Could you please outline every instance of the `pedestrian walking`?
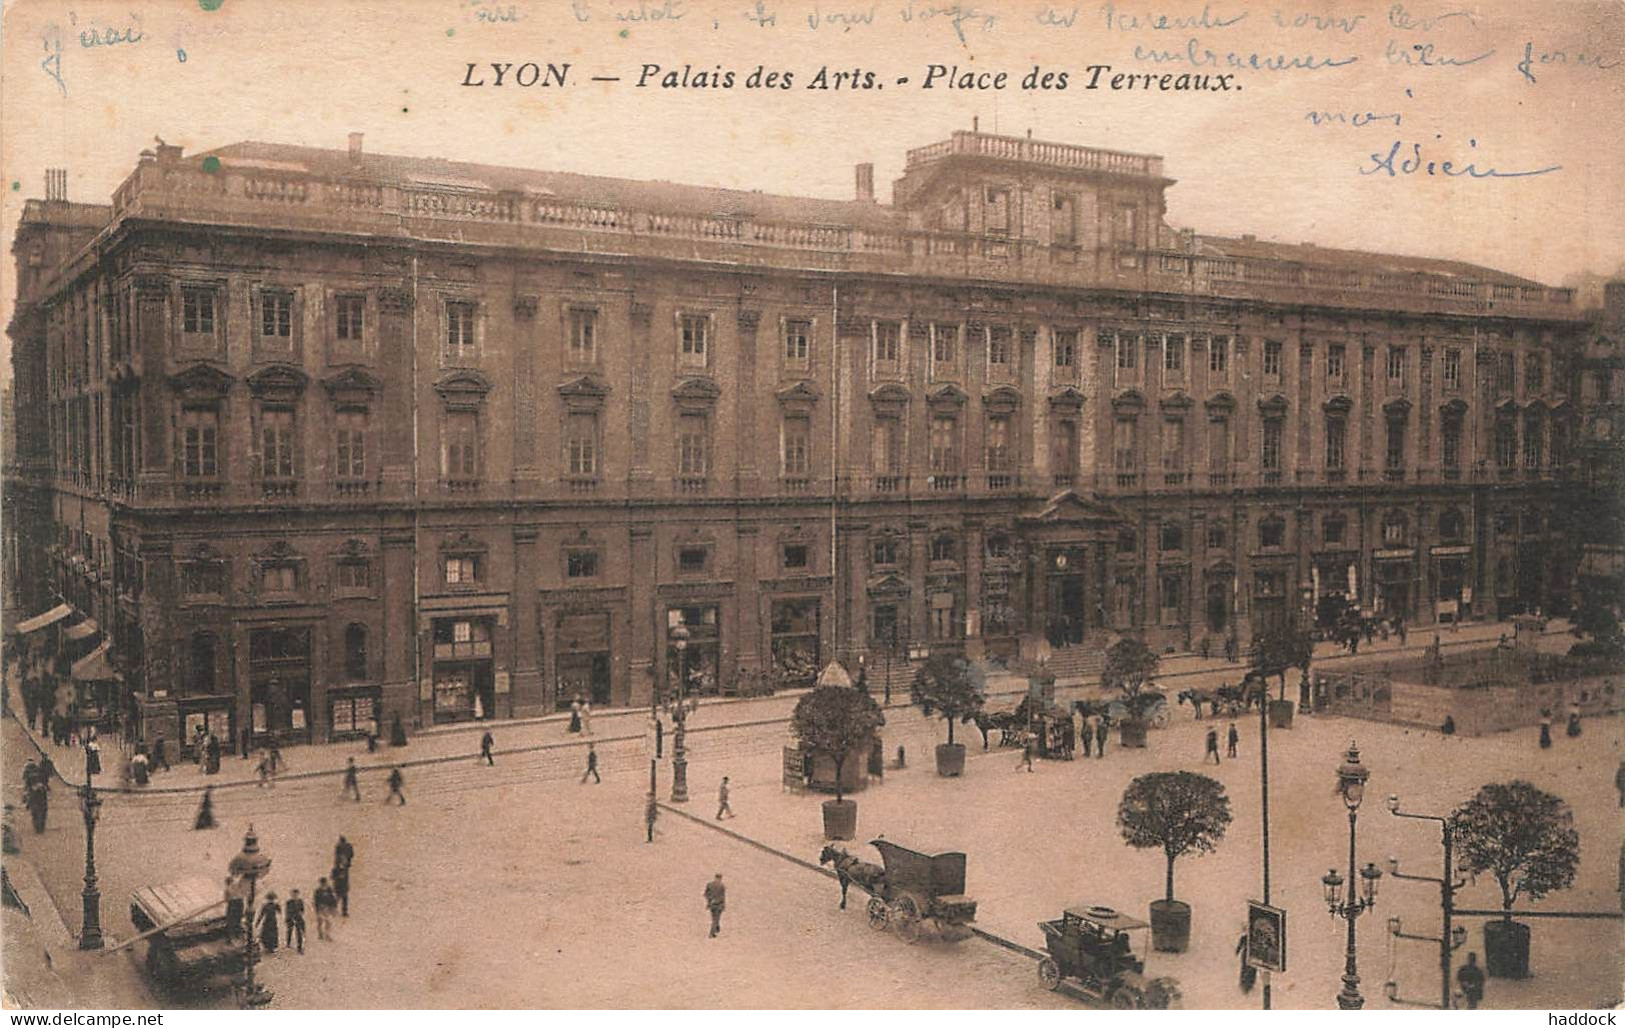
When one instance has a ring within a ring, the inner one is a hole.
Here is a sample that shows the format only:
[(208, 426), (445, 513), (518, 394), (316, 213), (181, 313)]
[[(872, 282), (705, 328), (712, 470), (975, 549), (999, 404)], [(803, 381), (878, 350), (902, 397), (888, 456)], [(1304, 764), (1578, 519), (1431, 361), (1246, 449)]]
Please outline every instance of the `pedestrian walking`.
[(1539, 745), (1541, 749), (1548, 749), (1552, 746), (1551, 733), (1551, 718), (1549, 712), (1543, 710), (1540, 723), (1539, 738)]
[(588, 735), (592, 734), (591, 720), (592, 712), (590, 700), (584, 700), (581, 709), (581, 732)]
[(1028, 773), (1033, 773), (1034, 741), (1030, 738), (1024, 742), (1022, 755), (1015, 770), (1020, 771), (1024, 766)]
[(41, 755), (37, 780), (48, 794), (51, 783), (57, 772), (52, 757), (47, 753)]
[(646, 838), (647, 843), (652, 843), (655, 825), (658, 817), (658, 804), (655, 792), (650, 792), (647, 797), (645, 810)]
[(1238, 756), (1237, 749), (1239, 741), (1239, 733), (1236, 724), (1232, 721), (1229, 726), (1227, 740), (1227, 756), (1234, 760)]
[(191, 742), (192, 756), (195, 765), (201, 769), (205, 753), (206, 728), (201, 724), (195, 726)]
[(1203, 762), (1206, 763), (1208, 756), (1212, 758), (1213, 763), (1220, 764), (1220, 757), (1218, 747), (1218, 734), (1216, 728), (1209, 728), (1206, 734), (1206, 747)]
[[(85, 743), (85, 767), (87, 776), (102, 773), (102, 768), (99, 743), (94, 736), (89, 736)], [(1571, 731), (1571, 735), (1578, 734), (1577, 731)], [(1577, 715), (1575, 723), (1577, 724)]]
[(262, 949), (268, 956), (277, 950), (279, 942), (279, 921), (281, 909), (275, 891), (269, 892), (258, 916), (258, 925)]
[(1097, 720), (1095, 728), (1096, 759), (1103, 758), (1105, 753), (1108, 730), (1105, 717), (1103, 717)]
[(1238, 640), (1234, 635), (1226, 637), (1224, 652), (1225, 658), (1228, 663), (1235, 663), (1237, 658), (1238, 646)]
[(271, 769), (268, 755), (263, 755), (258, 763), (256, 770), (258, 788), (263, 788), (274, 784), (271, 779)]
[(1616, 773), (1615, 783), (1619, 796), (1619, 807), (1625, 810), (1625, 759), (1622, 759)]
[(216, 822), (213, 811), (212, 786), (205, 788), (194, 823), (194, 830), (204, 830), (216, 827)]
[(355, 855), (354, 845), (342, 834), (335, 845), (334, 858), (334, 864), (348, 870), (353, 866)]
[(1469, 1009), (1477, 1009), (1483, 997), (1485, 984), (1485, 973), (1477, 962), (1477, 954), (1470, 951), (1467, 955), (1467, 962), (1457, 972), (1457, 983)]
[(245, 918), (248, 893), (248, 885), (246, 877), (236, 876), (228, 876), (225, 880), (224, 894), (226, 901), (226, 916), (228, 939), (234, 939), (245, 930)]
[(301, 897), (298, 888), (293, 888), (284, 908), (286, 923), (286, 946), (296, 947), (298, 953), (302, 954), (306, 927), (304, 915), (305, 902)]
[(1400, 646), (1404, 647), (1407, 643), (1408, 632), (1405, 620), (1402, 618), (1396, 618), (1396, 630)]
[(222, 753), (220, 739), (211, 732), (206, 738), (206, 761), (205, 774), (217, 774), (220, 769)]
[(571, 707), (571, 714), (568, 729), (569, 733), (580, 733), (582, 729), (582, 720), (581, 716), (582, 704), (579, 694), (572, 700)]
[(164, 736), (158, 735), (155, 739), (152, 746), (150, 761), (153, 771), (162, 770), (166, 771), (171, 770), (167, 755), (167, 744)]
[(250, 758), (252, 734), (251, 729), (248, 725), (244, 725), (239, 733), (240, 739), (240, 749), (241, 759), (246, 760)]
[(716, 817), (717, 820), (722, 820), (725, 814), (729, 819), (735, 816), (729, 804), (730, 793), (728, 776), (724, 776), (721, 781), (718, 797), (719, 807)]
[(388, 781), (389, 793), (386, 797), (386, 804), (393, 798), (398, 798), (400, 805), (404, 806), (407, 802), (403, 792), (404, 776), (401, 767), (397, 766), (391, 769)]
[(148, 757), (143, 753), (138, 751), (131, 759), (129, 764), (131, 776), (137, 786), (145, 786), (149, 784)]
[(339, 904), (342, 916), (348, 918), (348, 903), (350, 895), (350, 870), (348, 865), (342, 865), (335, 864), (330, 876), (333, 890)]
[(333, 918), (338, 906), (338, 898), (327, 877), (321, 877), (313, 896), (313, 904), (317, 930), (317, 938), (321, 940), (332, 941), (331, 931)]
[(342, 796), (353, 796), (356, 803), (360, 803), (362, 799), (359, 787), (359, 779), (358, 770), (354, 757), (347, 758), (347, 764), (344, 775)]
[(704, 892), (705, 902), (711, 916), (710, 938), (715, 938), (721, 931), (721, 918), (725, 908), (726, 891), (723, 881), (723, 874), (718, 872), (713, 879), (706, 886)]
[(1247, 961), (1248, 934), (1244, 931), (1239, 938), (1235, 951), (1240, 958), (1239, 975), (1239, 986), (1244, 994), (1249, 994), (1254, 986), (1258, 970)]
[(1578, 738), (1581, 734), (1581, 716), (1580, 709), (1577, 703), (1571, 705), (1569, 710), (1567, 722), (1567, 735), (1571, 738)]
[(494, 766), (493, 752), (494, 738), (491, 732), (488, 730), (483, 733), (480, 746), (481, 756), (489, 766)]
[(589, 776), (593, 778), (596, 784), (601, 784), (601, 779), (598, 770), (598, 757), (592, 743), (589, 743), (586, 767), (579, 784), (586, 784)]
[(278, 741), (273, 737), (270, 742), (269, 747), (270, 768), (273, 776), (281, 773), (285, 768), (285, 763)]
[(1079, 735), (1084, 757), (1089, 758), (1092, 754), (1092, 747), (1093, 737), (1092, 726), (1089, 721), (1086, 719), (1081, 722)]
[(25, 799), (25, 804), (29, 809), (34, 830), (37, 834), (43, 833), (47, 825), (49, 798), (48, 788), (42, 780), (37, 778), (30, 788)]

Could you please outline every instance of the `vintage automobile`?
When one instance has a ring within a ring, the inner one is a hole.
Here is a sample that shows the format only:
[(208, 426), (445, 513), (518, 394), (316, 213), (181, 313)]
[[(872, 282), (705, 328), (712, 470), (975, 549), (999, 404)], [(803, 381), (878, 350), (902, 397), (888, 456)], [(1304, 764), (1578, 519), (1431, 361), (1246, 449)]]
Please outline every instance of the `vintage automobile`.
[(957, 851), (929, 855), (880, 838), (871, 842), (882, 853), (883, 867), (866, 863), (838, 848), (826, 845), (820, 856), (820, 863), (833, 864), (842, 888), (842, 905), (844, 909), (848, 885), (854, 883), (871, 897), (866, 910), (870, 926), (877, 931), (890, 930), (905, 943), (913, 944), (926, 931), (942, 941), (959, 941), (971, 936), (977, 901), (964, 895), (966, 855)]
[(244, 969), (244, 944), (242, 938), (233, 939), (228, 931), (225, 903), (219, 883), (200, 876), (165, 885), (141, 887), (132, 894), (130, 909), (131, 922), (147, 943), (146, 970), (156, 985), (169, 990), (185, 990), (205, 987), (218, 978), (237, 975)]
[(1117, 1009), (1176, 1009), (1182, 998), (1176, 980), (1166, 977), (1149, 979), (1144, 975), (1144, 962), (1134, 955), (1129, 933), (1149, 928), (1148, 924), (1104, 906), (1082, 904), (1067, 908), (1060, 919), (1038, 923), (1045, 936), (1049, 956), (1042, 958), (1038, 966), (1039, 981), (1048, 989), (1057, 991), (1065, 980), (1093, 999), (1102, 1000)]

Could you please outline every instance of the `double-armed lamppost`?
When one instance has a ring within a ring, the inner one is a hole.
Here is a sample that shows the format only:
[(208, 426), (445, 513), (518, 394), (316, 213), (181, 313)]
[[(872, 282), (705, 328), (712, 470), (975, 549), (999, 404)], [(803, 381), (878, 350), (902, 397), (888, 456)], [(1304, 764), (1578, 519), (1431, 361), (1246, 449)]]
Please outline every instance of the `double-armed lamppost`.
[(249, 887), (245, 917), (246, 946), (243, 1003), (246, 1008), (261, 1009), (271, 1004), (273, 996), (271, 991), (255, 981), (256, 948), (254, 926), (254, 917), (257, 879), (269, 873), (272, 862), (270, 857), (259, 850), (257, 838), (251, 825), (247, 830), (241, 852), (232, 858), (227, 868), (233, 877), (246, 877)]
[[(1391, 934), (1397, 938), (1433, 942), (1439, 944), (1441, 978), (1440, 1009), (1450, 1009), (1452, 994), (1451, 980), (1452, 954), (1465, 943), (1467, 935), (1465, 926), (1453, 925), (1455, 892), (1466, 884), (1453, 865), (1453, 826), (1447, 817), (1401, 811), (1399, 796), (1390, 793), (1386, 801), (1390, 813), (1397, 817), (1437, 822), (1441, 827), (1443, 844), (1443, 865), (1440, 877), (1400, 873), (1398, 857), (1388, 857), (1389, 872), (1395, 879), (1436, 883), (1440, 888), (1442, 917), (1441, 933), (1436, 937), (1402, 933), (1399, 917), (1391, 917), (1388, 923)], [(1387, 989), (1390, 1000), (1397, 1000), (1398, 983), (1388, 982)]]
[(96, 756), (87, 745), (86, 754), (86, 780), (82, 790), (81, 797), (85, 828), (85, 866), (82, 895), (82, 926), (79, 942), (80, 950), (96, 950), (104, 948), (104, 940), (99, 917), (100, 894), (95, 864), (94, 833), (101, 802), (93, 786), (93, 775), (96, 769)]
[(679, 672), (675, 702), (668, 708), (674, 721), (673, 778), (671, 801), (675, 803), (685, 802), (689, 799), (686, 777), (686, 750), (685, 746), (686, 718), (692, 708), (687, 692), (688, 671), (686, 657), (690, 631), (680, 622), (670, 630), (670, 637), (678, 655)]
[[(1361, 764), (1357, 748), (1352, 742), (1338, 771), (1338, 791), (1348, 811), (1349, 826), (1347, 900), (1343, 901), (1344, 877), (1333, 867), (1322, 879), (1328, 908), (1333, 917), (1343, 917), (1348, 924), (1343, 988), (1336, 997), (1340, 1009), (1361, 1009), (1365, 1002), (1358, 989), (1360, 981), (1357, 968), (1356, 922), (1358, 916), (1374, 907), (1378, 882), (1383, 873), (1373, 862), (1357, 869), (1355, 851), (1357, 812), (1362, 801), (1369, 770)], [(1356, 894), (1355, 877), (1361, 880), (1360, 895)]]

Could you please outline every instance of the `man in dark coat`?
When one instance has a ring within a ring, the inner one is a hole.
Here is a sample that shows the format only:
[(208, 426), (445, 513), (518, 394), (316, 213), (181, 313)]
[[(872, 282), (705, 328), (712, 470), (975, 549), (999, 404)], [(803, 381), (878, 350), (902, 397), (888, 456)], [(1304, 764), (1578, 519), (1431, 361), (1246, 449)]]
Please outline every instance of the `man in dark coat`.
[(244, 919), (248, 890), (248, 886), (246, 878), (228, 876), (225, 880), (224, 894), (227, 902), (226, 917), (228, 938), (234, 939), (244, 930)]
[(651, 792), (647, 797), (645, 814), (646, 828), (646, 843), (653, 843), (653, 834), (659, 811), (657, 799), (655, 793)]
[(317, 927), (317, 939), (332, 941), (331, 929), (332, 919), (338, 907), (338, 898), (328, 879), (322, 877), (314, 894), (313, 903)]
[(393, 798), (399, 798), (399, 805), (406, 805), (406, 800), (403, 790), (404, 776), (399, 766), (391, 770), (388, 781), (389, 793), (386, 797), (386, 804)]
[(1096, 755), (1097, 759), (1103, 758), (1106, 746), (1108, 731), (1106, 720), (1103, 716), (1096, 724), (1095, 733)]
[(349, 757), (344, 774), (342, 795), (352, 795), (358, 804), (362, 799), (359, 787), (358, 771), (354, 757)]
[(493, 752), (494, 742), (494, 738), (491, 732), (488, 730), (483, 733), (480, 746), (480, 756), (484, 759), (488, 766), (494, 766)]
[(339, 903), (343, 917), (348, 917), (348, 901), (350, 893), (350, 870), (348, 865), (335, 864), (330, 877), (333, 891)]
[(1204, 764), (1209, 756), (1216, 765), (1220, 763), (1220, 757), (1218, 747), (1218, 736), (1216, 728), (1211, 728), (1206, 732)]
[(43, 781), (36, 777), (34, 784), (29, 788), (25, 801), (30, 812), (34, 831), (38, 834), (45, 832), (47, 822), (49, 799), (49, 793)]
[(246, 725), (240, 730), (239, 737), (240, 755), (242, 759), (249, 759), (250, 755), (252, 735), (251, 728)]
[(1239, 733), (1235, 723), (1231, 722), (1228, 729), (1227, 746), (1227, 755), (1233, 759), (1237, 758), (1237, 749), (1239, 741)]
[(351, 868), (354, 862), (355, 856), (354, 845), (342, 834), (335, 845), (334, 858), (334, 864), (347, 870)]
[(299, 890), (295, 887), (284, 907), (286, 922), (286, 946), (296, 946), (297, 952), (302, 954), (306, 926), (305, 919), (305, 901), (301, 898)]
[(720, 932), (720, 921), (725, 908), (726, 891), (722, 880), (723, 876), (719, 871), (712, 881), (707, 884), (704, 891), (705, 902), (711, 916), (710, 937), (715, 938)]
[(1477, 963), (1477, 953), (1469, 952), (1467, 956), (1467, 963), (1457, 971), (1457, 983), (1467, 1004), (1468, 1009), (1477, 1009), (1483, 997), (1485, 982), (1485, 973)]
[(580, 780), (580, 784), (586, 784), (589, 775), (595, 780), (595, 784), (601, 784), (601, 778), (598, 771), (598, 756), (592, 743), (589, 743), (586, 769)]

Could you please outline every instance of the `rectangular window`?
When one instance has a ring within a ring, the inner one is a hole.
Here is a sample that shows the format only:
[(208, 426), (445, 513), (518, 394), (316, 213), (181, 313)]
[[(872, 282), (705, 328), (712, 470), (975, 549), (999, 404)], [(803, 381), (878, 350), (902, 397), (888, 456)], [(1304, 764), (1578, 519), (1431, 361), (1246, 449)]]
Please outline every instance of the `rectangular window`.
[(787, 320), (784, 324), (784, 350), (786, 367), (804, 369), (810, 366), (810, 352), (812, 333), (812, 323), (804, 320)]
[(1052, 195), (1052, 235), (1054, 245), (1068, 247), (1076, 244), (1077, 235), (1075, 214), (1076, 210), (1076, 201), (1072, 195), (1057, 192)]
[(1406, 357), (1404, 348), (1392, 346), (1387, 349), (1387, 377), (1391, 387), (1403, 387), (1405, 380)]
[(708, 423), (704, 415), (686, 415), (679, 418), (678, 441), (679, 474), (686, 477), (701, 478), (707, 476), (709, 470)]
[(1012, 364), (1012, 330), (1007, 326), (994, 326), (989, 329), (988, 336), (988, 364), (998, 366), (1004, 366)]
[(1406, 425), (1405, 421), (1401, 419), (1391, 419), (1387, 421), (1386, 440), (1386, 469), (1391, 470), (1399, 470), (1405, 468), (1405, 447)]
[(1515, 387), (1515, 354), (1510, 352), (1496, 354), (1496, 388), (1498, 393), (1509, 394), (1513, 392)]
[(566, 565), (567, 577), (571, 579), (588, 579), (597, 577), (598, 571), (598, 557), (596, 551), (586, 550), (570, 551), (566, 557)]
[(1215, 474), (1225, 474), (1229, 471), (1230, 461), (1230, 434), (1228, 418), (1212, 418), (1209, 422), (1208, 440), (1209, 470)]
[(1346, 438), (1346, 419), (1340, 418), (1328, 418), (1325, 423), (1325, 466), (1327, 471), (1340, 471), (1345, 468)]
[(337, 456), (335, 477), (339, 479), (364, 479), (367, 473), (367, 425), (368, 415), (362, 411), (338, 411), (335, 417), (336, 449)]
[(685, 547), (678, 550), (678, 569), (680, 573), (695, 574), (704, 573), (707, 567), (708, 559), (708, 550), (703, 547)]
[(1167, 379), (1177, 381), (1183, 381), (1186, 341), (1183, 334), (1171, 334), (1165, 336), (1163, 342), (1163, 370)]
[(959, 469), (957, 454), (957, 419), (947, 416), (937, 416), (932, 419), (931, 428), (931, 448), (930, 452), (931, 470), (937, 473), (957, 473)]
[(932, 325), (931, 330), (933, 364), (951, 366), (956, 362), (956, 348), (958, 329), (954, 326)]
[(1263, 421), (1261, 461), (1264, 472), (1280, 472), (1282, 464), (1281, 446), (1283, 422), (1276, 419)]
[(872, 444), (872, 466), (875, 474), (885, 476), (898, 475), (902, 473), (902, 425), (900, 419), (893, 417), (879, 417), (874, 424), (874, 434)]
[(471, 412), (453, 412), (446, 415), (443, 451), (443, 474), (447, 480), (468, 482), (478, 478), (478, 416)]
[[(1161, 464), (1165, 472), (1180, 472), (1185, 468), (1186, 424), (1184, 418), (1165, 418), (1163, 424)], [(1178, 484), (1176, 481), (1167, 484)]]
[(1228, 336), (1213, 336), (1209, 342), (1209, 371), (1210, 375), (1221, 381), (1227, 375), (1227, 369), (1230, 340)]
[(466, 359), (474, 356), (475, 338), (475, 305), (468, 302), (455, 301), (446, 303), (446, 353), (449, 358)]
[(189, 408), (182, 411), (182, 474), (190, 478), (214, 478), (218, 473), (218, 412), (212, 408), (205, 409)]
[(182, 289), (183, 332), (212, 335), (214, 331), (215, 311), (215, 290), (207, 287), (186, 287)]
[(810, 446), (811, 434), (810, 419), (802, 417), (785, 418), (783, 429), (782, 459), (783, 475), (787, 478), (801, 478), (807, 476), (810, 470)]
[(1176, 573), (1164, 573), (1160, 578), (1161, 620), (1164, 624), (1177, 623), (1181, 618), (1184, 600), (1184, 576)]
[(707, 362), (709, 317), (704, 315), (683, 315), (680, 319), (680, 355), (682, 363), (689, 366), (705, 366)]
[(985, 220), (986, 232), (993, 234), (1009, 234), (1011, 221), (1010, 200), (1010, 192), (1004, 189), (988, 188), (985, 191), (985, 201), (986, 211)]
[(898, 564), (899, 545), (894, 537), (885, 537), (872, 542), (872, 563), (877, 567), (890, 567)]
[(191, 596), (223, 596), (225, 592), (225, 565), (217, 561), (206, 561), (182, 564), (182, 589), (185, 594)]
[(1280, 341), (1266, 340), (1264, 347), (1262, 373), (1266, 378), (1279, 381), (1282, 372), (1282, 355), (1283, 345)]
[(1077, 473), (1080, 461), (1079, 452), (1078, 425), (1073, 419), (1061, 419), (1056, 422), (1053, 434), (1054, 472), (1057, 476), (1071, 476)]
[(895, 366), (900, 360), (900, 339), (901, 333), (899, 323), (891, 321), (876, 321), (874, 325), (874, 359), (877, 365)]
[(470, 585), (477, 584), (479, 577), (479, 559), (473, 556), (445, 557), (444, 572), (446, 585)]
[(1112, 236), (1114, 245), (1120, 249), (1132, 249), (1137, 245), (1138, 239), (1137, 223), (1138, 219), (1138, 208), (1132, 205), (1119, 204), (1113, 209)]
[(1442, 358), (1441, 379), (1444, 388), (1450, 390), (1460, 389), (1461, 385), (1461, 377), (1462, 355), (1460, 349), (1446, 348), (1443, 352)]
[(1344, 541), (1347, 523), (1341, 516), (1327, 516), (1322, 523), (1322, 535), (1323, 545), (1330, 546), (1341, 546)]
[(1525, 468), (1533, 470), (1539, 468), (1543, 454), (1544, 428), (1542, 420), (1538, 414), (1532, 413), (1525, 417), (1523, 440), (1523, 455)]
[(1343, 385), (1345, 377), (1346, 348), (1344, 344), (1333, 344), (1328, 347), (1326, 361), (1326, 376), (1328, 384), (1335, 385)]
[(283, 479), (292, 478), (294, 474), (295, 434), (295, 418), (293, 410), (279, 409), (265, 409), (261, 415), (261, 439), (262, 477), (269, 479)]
[(364, 323), (365, 297), (357, 295), (341, 295), (335, 298), (335, 334), (338, 339), (361, 343), (364, 338)]
[(1114, 423), (1113, 446), (1113, 455), (1114, 469), (1119, 472), (1133, 472), (1138, 470), (1137, 437), (1137, 420), (1130, 418), (1119, 418)]
[(591, 412), (578, 412), (567, 415), (566, 425), (566, 457), (567, 473), (573, 477), (594, 478), (597, 474), (598, 430), (597, 415)]
[(782, 550), (782, 566), (786, 569), (796, 570), (809, 568), (809, 547), (803, 544), (786, 544)]
[(1498, 420), (1495, 427), (1495, 444), (1497, 465), (1500, 470), (1511, 470), (1516, 466), (1517, 452), (1517, 432), (1515, 422), (1510, 418), (1503, 417)]
[(1078, 332), (1074, 330), (1066, 330), (1053, 332), (1053, 341), (1054, 363), (1057, 368), (1069, 370), (1076, 368), (1078, 359)]
[(1545, 370), (1544, 353), (1533, 352), (1525, 354), (1524, 367), (1525, 387), (1527, 391), (1534, 392), (1544, 389)]
[(266, 290), (260, 292), (261, 337), (287, 339), (291, 337), (293, 297), (290, 292)]
[(367, 561), (357, 560), (347, 560), (339, 563), (337, 567), (337, 579), (339, 588), (343, 590), (358, 591), (364, 591), (370, 588), (370, 565)]
[(1461, 447), (1462, 421), (1458, 418), (1447, 418), (1441, 426), (1442, 444), (1442, 465), (1448, 469), (1459, 469), (1461, 462)]
[(575, 364), (590, 364), (596, 362), (596, 333), (597, 311), (590, 309), (571, 309), (569, 313), (569, 359)]
[(268, 594), (288, 594), (297, 591), (297, 567), (291, 564), (263, 565), (260, 570), (260, 584), (262, 592)]
[(1138, 337), (1133, 333), (1118, 332), (1115, 337), (1115, 346), (1116, 368), (1121, 372), (1136, 370), (1137, 365), (1137, 355)]
[(988, 418), (986, 425), (986, 462), (988, 471), (1002, 472), (1009, 470), (1014, 463), (1010, 447), (1011, 433), (1010, 419), (1006, 416), (994, 416)]

